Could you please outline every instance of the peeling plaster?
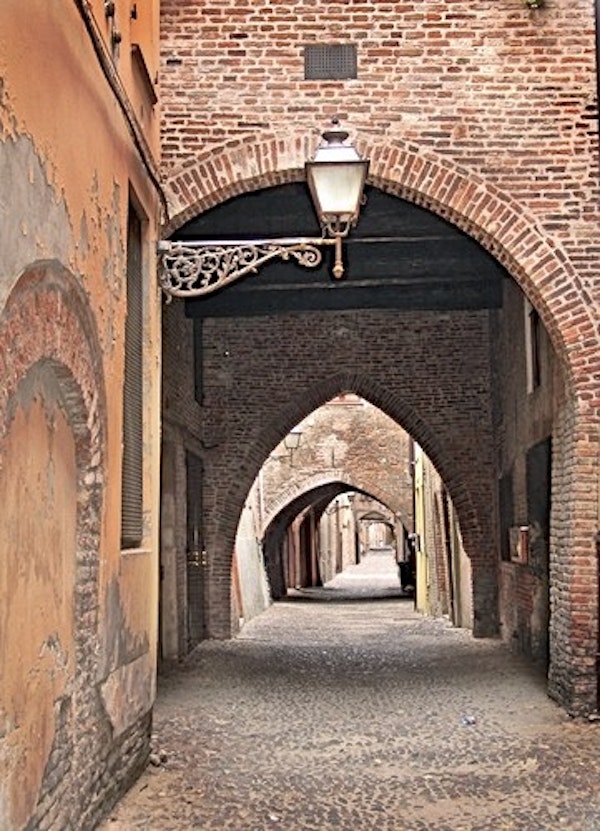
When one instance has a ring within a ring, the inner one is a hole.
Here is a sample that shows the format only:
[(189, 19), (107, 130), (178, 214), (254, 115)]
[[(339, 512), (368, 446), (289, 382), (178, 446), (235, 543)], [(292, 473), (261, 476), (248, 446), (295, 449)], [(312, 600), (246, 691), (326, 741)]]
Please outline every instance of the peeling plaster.
[[(4, 306), (6, 299), (18, 277), (30, 263), (43, 258), (58, 259), (65, 263), (69, 262), (71, 246), (70, 222), (66, 205), (49, 183), (45, 168), (36, 154), (31, 139), (21, 136), (0, 142), (0, 210), (2, 214), (0, 225), (0, 248), (2, 255), (0, 262), (0, 308)], [(27, 177), (23, 177), (23, 171), (28, 171)]]
[(100, 678), (105, 677), (116, 669), (147, 655), (149, 648), (148, 633), (144, 632), (140, 634), (132, 631), (127, 621), (121, 596), (119, 583), (114, 577), (107, 586), (105, 606), (106, 610), (104, 664), (100, 669)]
[(97, 171), (92, 173), (85, 207), (78, 220), (71, 221), (71, 212), (64, 192), (51, 184), (47, 164), (38, 153), (30, 137), (23, 135), (0, 140), (0, 249), (3, 253), (0, 265), (0, 310), (19, 276), (34, 262), (51, 259), (60, 262), (82, 278), (84, 284), (99, 272), (108, 291), (104, 294), (105, 302), (100, 305), (100, 332), (106, 355), (110, 355), (116, 343), (116, 334), (124, 293), (126, 246), (122, 234), (123, 217), (122, 190), (117, 182), (113, 182), (112, 193), (106, 204), (102, 201)]
[(149, 654), (145, 654), (114, 671), (100, 687), (101, 698), (115, 735), (119, 735), (123, 732), (140, 717), (149, 712), (153, 704), (155, 693), (155, 681), (153, 660)]
[[(3, 792), (0, 796), (0, 828), (20, 828), (35, 806), (56, 734), (55, 706), (57, 701), (71, 695), (75, 664), (74, 621), (74, 583), (76, 552), (76, 468), (74, 436), (56, 394), (58, 388), (52, 374), (34, 371), (22, 383), (15, 397), (19, 405), (3, 445), (4, 474), (0, 479), (0, 502), (6, 511), (4, 523), (0, 523), (3, 557), (0, 579), (5, 599), (0, 618), (0, 677), (0, 730), (5, 736), (0, 746), (0, 768), (3, 772)], [(53, 493), (47, 487), (50, 470), (53, 481)], [(30, 454), (23, 456), (23, 447), (27, 447)]]

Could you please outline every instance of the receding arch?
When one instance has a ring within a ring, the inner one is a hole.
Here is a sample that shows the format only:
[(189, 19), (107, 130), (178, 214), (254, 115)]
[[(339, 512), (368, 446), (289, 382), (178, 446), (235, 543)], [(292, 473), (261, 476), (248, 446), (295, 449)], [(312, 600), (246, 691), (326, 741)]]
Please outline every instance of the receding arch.
[(383, 504), (396, 514), (400, 514), (400, 506), (396, 496), (382, 489), (379, 483), (370, 477), (364, 477), (358, 480), (345, 471), (341, 471), (336, 474), (314, 474), (301, 479), (294, 479), (284, 491), (280, 493), (265, 515), (261, 527), (261, 533), (264, 534), (269, 526), (281, 512), (302, 496), (331, 485), (339, 485), (339, 494), (347, 491), (359, 492), (371, 497)]
[[(477, 508), (465, 482), (453, 462), (451, 449), (443, 446), (435, 432), (411, 405), (399, 394), (390, 392), (384, 381), (376, 379), (370, 374), (363, 375), (357, 371), (342, 371), (301, 391), (289, 400), (286, 410), (278, 413), (277, 421), (264, 423), (258, 440), (251, 448), (253, 459), (258, 457), (261, 461), (257, 464), (253, 478), (258, 472), (262, 461), (296, 424), (339, 394), (345, 392), (353, 392), (375, 406), (394, 421), (402, 429), (418, 442), (439, 472), (447, 487), (456, 509), (465, 535), (467, 548), (471, 553), (476, 552), (480, 528)], [(386, 505), (386, 499), (376, 496), (380, 488), (373, 484), (369, 487), (361, 487), (355, 489), (368, 491)]]
[[(213, 515), (214, 523), (208, 545), (219, 551), (214, 567), (229, 574), (238, 524), (248, 491), (265, 459), (291, 429), (303, 419), (341, 393), (352, 392), (379, 408), (417, 441), (434, 464), (445, 483), (456, 510), (463, 537), (464, 548), (473, 563), (474, 596), (479, 604), (474, 621), (474, 633), (480, 636), (494, 634), (498, 623), (493, 610), (497, 590), (496, 559), (491, 555), (497, 553), (491, 534), (489, 514), (491, 497), (483, 498), (479, 491), (475, 492), (464, 477), (464, 469), (454, 463), (453, 448), (442, 443), (436, 433), (419, 414), (400, 394), (387, 388), (384, 380), (378, 380), (371, 374), (345, 370), (331, 375), (298, 391), (287, 399), (286, 405), (262, 421), (258, 433), (238, 447), (238, 470), (245, 473), (224, 491), (218, 491), (218, 508)], [(228, 583), (219, 592), (219, 605), (230, 606), (230, 593)], [(473, 436), (477, 444), (478, 422), (473, 422)], [(483, 449), (485, 443), (482, 432), (480, 444)], [(215, 636), (224, 636), (214, 631)]]

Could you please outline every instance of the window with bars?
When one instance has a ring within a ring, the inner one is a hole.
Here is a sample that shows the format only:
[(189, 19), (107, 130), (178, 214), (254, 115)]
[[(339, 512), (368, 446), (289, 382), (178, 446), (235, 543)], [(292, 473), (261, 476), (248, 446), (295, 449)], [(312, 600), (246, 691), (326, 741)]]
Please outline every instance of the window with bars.
[(143, 284), (142, 261), (142, 221), (130, 201), (128, 220), (127, 246), (126, 306), (123, 405), (123, 429), (121, 543), (122, 548), (133, 548), (141, 546), (143, 535)]

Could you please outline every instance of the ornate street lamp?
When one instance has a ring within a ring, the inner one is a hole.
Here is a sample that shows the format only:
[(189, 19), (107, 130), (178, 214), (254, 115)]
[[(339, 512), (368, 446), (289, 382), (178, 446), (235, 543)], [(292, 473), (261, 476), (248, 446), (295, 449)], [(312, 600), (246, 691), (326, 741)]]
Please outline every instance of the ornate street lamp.
[(335, 246), (335, 263), (332, 275), (337, 279), (341, 278), (344, 272), (342, 257), (341, 241), (355, 225), (358, 219), (369, 162), (361, 157), (354, 146), (347, 143), (348, 133), (337, 126), (337, 120), (334, 120), (333, 129), (323, 133), (323, 141), (317, 149), (314, 158), (305, 164), (307, 180), (317, 215), (323, 230), (333, 238)]
[(293, 467), (293, 457), (294, 451), (298, 449), (300, 445), (303, 431), (301, 427), (296, 426), (284, 437), (284, 445), (289, 452), (290, 462), (290, 466)]
[(369, 164), (348, 141), (348, 133), (340, 128), (335, 118), (330, 130), (323, 132), (323, 140), (317, 149), (314, 158), (306, 162), (305, 169), (309, 188), (323, 233), (321, 238), (296, 238), (241, 240), (208, 240), (179, 242), (163, 241), (158, 244), (159, 266), (159, 279), (162, 290), (169, 297), (193, 298), (209, 294), (251, 273), (256, 273), (262, 265), (276, 258), (287, 260), (293, 258), (300, 266), (317, 267), (322, 263), (322, 247), (335, 245), (335, 262), (332, 275), (337, 279), (343, 277), (342, 240), (358, 220)]

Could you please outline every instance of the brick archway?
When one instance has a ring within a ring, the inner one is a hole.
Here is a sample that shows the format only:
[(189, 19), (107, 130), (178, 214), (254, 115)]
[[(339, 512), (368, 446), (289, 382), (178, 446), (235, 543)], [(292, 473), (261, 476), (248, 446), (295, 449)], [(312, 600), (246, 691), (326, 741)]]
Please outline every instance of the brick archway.
[[(413, 408), (400, 396), (393, 394), (379, 381), (369, 374), (363, 375), (358, 372), (343, 372), (317, 383), (297, 398), (291, 397), (286, 411), (279, 413), (276, 419), (265, 423), (256, 443), (252, 448), (253, 463), (257, 472), (264, 459), (295, 425), (342, 392), (352, 392), (375, 406), (390, 418), (423, 448), (439, 472), (456, 504), (457, 513), (463, 520), (467, 537), (473, 524), (471, 518), (477, 515), (477, 508), (473, 503), (468, 490), (461, 486), (460, 473), (453, 464), (451, 455), (434, 431)], [(343, 475), (336, 478), (372, 495), (394, 509), (394, 498), (388, 494), (384, 494), (377, 482), (346, 480)], [(299, 492), (309, 490), (308, 483), (302, 482), (301, 487), (294, 484), (290, 485), (290, 500), (297, 496)], [(475, 522), (475, 529), (479, 529), (479, 523)], [(472, 551), (477, 551), (477, 546), (473, 545)]]
[[(371, 374), (348, 371), (331, 375), (289, 396), (285, 407), (277, 410), (269, 419), (262, 418), (259, 432), (253, 435), (253, 440), (237, 448), (236, 469), (245, 473), (228, 487), (226, 493), (220, 488), (213, 516), (214, 530), (208, 544), (211, 549), (215, 546), (213, 540), (219, 540), (218, 569), (221, 574), (229, 572), (237, 525), (249, 488), (272, 449), (279, 444), (292, 427), (342, 392), (355, 393), (380, 409), (418, 442), (432, 461), (448, 488), (460, 523), (465, 551), (471, 559), (473, 568), (474, 633), (479, 636), (495, 635), (497, 628), (497, 577), (496, 546), (490, 543), (494, 530), (489, 517), (489, 504), (493, 497), (486, 482), (482, 480), (474, 484), (466, 483), (464, 466), (456, 462), (456, 457), (464, 455), (465, 447), (458, 447), (456, 441), (446, 442), (398, 392), (393, 392)], [(229, 586), (222, 584), (218, 596), (211, 597), (211, 616), (229, 604)], [(484, 447), (489, 439), (483, 427), (481, 434), (472, 433), (475, 445)]]
[[(81, 815), (75, 778), (96, 769), (102, 754), (102, 729), (91, 731), (90, 716), (94, 712), (97, 666), (99, 549), (106, 439), (106, 412), (100, 347), (92, 314), (78, 282), (56, 261), (33, 264), (17, 281), (0, 316), (0, 372), (4, 380), (0, 395), (0, 457), (9, 467), (4, 476), (21, 472), (24, 483), (35, 484), (26, 471), (47, 468), (48, 482), (42, 481), (32, 504), (48, 506), (48, 516), (39, 516), (39, 524), (65, 543), (65, 551), (53, 551), (50, 539), (47, 552), (39, 535), (33, 538), (42, 549), (30, 555), (39, 556), (50, 573), (73, 572), (68, 586), (52, 585), (50, 599), (65, 592), (65, 597), (45, 607), (50, 622), (59, 622), (61, 629), (45, 632), (43, 619), (28, 638), (45, 635), (31, 677), (37, 680), (21, 693), (40, 731), (36, 748), (24, 746), (17, 729), (6, 740), (14, 744), (16, 768), (7, 774), (9, 784), (14, 777), (19, 795), (7, 808), (37, 826), (59, 799)], [(18, 436), (37, 440), (38, 456), (25, 456), (19, 463)], [(55, 431), (47, 458), (38, 454), (48, 448), (39, 439), (47, 424)], [(39, 575), (32, 583), (14, 583), (14, 596), (18, 599), (29, 585), (41, 592)], [(73, 517), (74, 539), (56, 527), (64, 525), (66, 514)], [(72, 623), (67, 628), (59, 610), (72, 603)], [(53, 495), (53, 476), (67, 488)], [(20, 605), (15, 605), (11, 619), (18, 622)], [(29, 552), (16, 552), (24, 561)], [(56, 669), (47, 670), (53, 659)], [(14, 636), (24, 638), (19, 629)]]
[(0, 369), (4, 382), (0, 390), (0, 443), (5, 436), (11, 421), (11, 401), (17, 387), (30, 369), (37, 364), (46, 363), (52, 366), (63, 388), (71, 425), (76, 436), (82, 479), (86, 479), (86, 488), (101, 486), (106, 439), (106, 409), (102, 354), (95, 322), (86, 297), (78, 281), (60, 263), (44, 261), (33, 265), (24, 271), (11, 291), (0, 317)]
[[(387, 144), (363, 138), (357, 144), (358, 149), (371, 160), (369, 182), (380, 189), (427, 209), (458, 227), (478, 242), (505, 267), (539, 311), (560, 358), (573, 376), (595, 357), (595, 372), (600, 375), (600, 359), (588, 344), (597, 338), (593, 314), (576, 271), (565, 253), (547, 237), (535, 217), (528, 215), (512, 197), (466, 170), (456, 168), (441, 158), (395, 139)], [(255, 190), (304, 179), (304, 163), (314, 152), (318, 137), (304, 133), (293, 140), (273, 134), (256, 143), (230, 143), (219, 152), (206, 152), (192, 163), (175, 171), (165, 185), (171, 216), (164, 229), (165, 236), (170, 235), (193, 217), (233, 197)], [(580, 313), (574, 316), (573, 291), (582, 299)]]
[(353, 476), (340, 469), (336, 474), (315, 474), (299, 480), (294, 480), (285, 491), (279, 493), (273, 503), (267, 507), (267, 511), (262, 523), (261, 532), (263, 536), (266, 530), (275, 519), (279, 513), (299, 497), (306, 493), (331, 484), (345, 485), (349, 489), (359, 491), (368, 495), (385, 505), (393, 512), (398, 514), (400, 507), (394, 495), (383, 490), (377, 482), (370, 479), (362, 479), (358, 480)]
[[(585, 710), (596, 705), (598, 680), (593, 658), (598, 648), (598, 606), (595, 549), (597, 522), (599, 435), (600, 342), (594, 303), (582, 282), (574, 264), (538, 218), (527, 212), (514, 198), (468, 170), (453, 167), (445, 159), (396, 139), (386, 143), (366, 138), (358, 148), (371, 159), (370, 184), (433, 212), (471, 236), (504, 266), (537, 309), (564, 370), (565, 394), (559, 402), (554, 430), (553, 501), (550, 549), (550, 581), (561, 590), (553, 594), (550, 631), (551, 653), (549, 689), (567, 708)], [(305, 134), (290, 142), (288, 137), (274, 133), (253, 144), (232, 143), (218, 152), (207, 153), (195, 162), (175, 172), (167, 184), (173, 217), (165, 229), (167, 236), (197, 214), (241, 193), (303, 179), (304, 160), (312, 154), (318, 137)], [(451, 469), (436, 451), (434, 435), (428, 440), (425, 425), (402, 425), (419, 440), (449, 486), (458, 511), (464, 506), (461, 524), (477, 526), (477, 514), (468, 508), (468, 497), (462, 488), (452, 494)], [(481, 572), (479, 591), (483, 607), (494, 602), (494, 574)], [(575, 652), (590, 657), (585, 662), (574, 658)], [(486, 529), (479, 528), (476, 536), (480, 541)]]

